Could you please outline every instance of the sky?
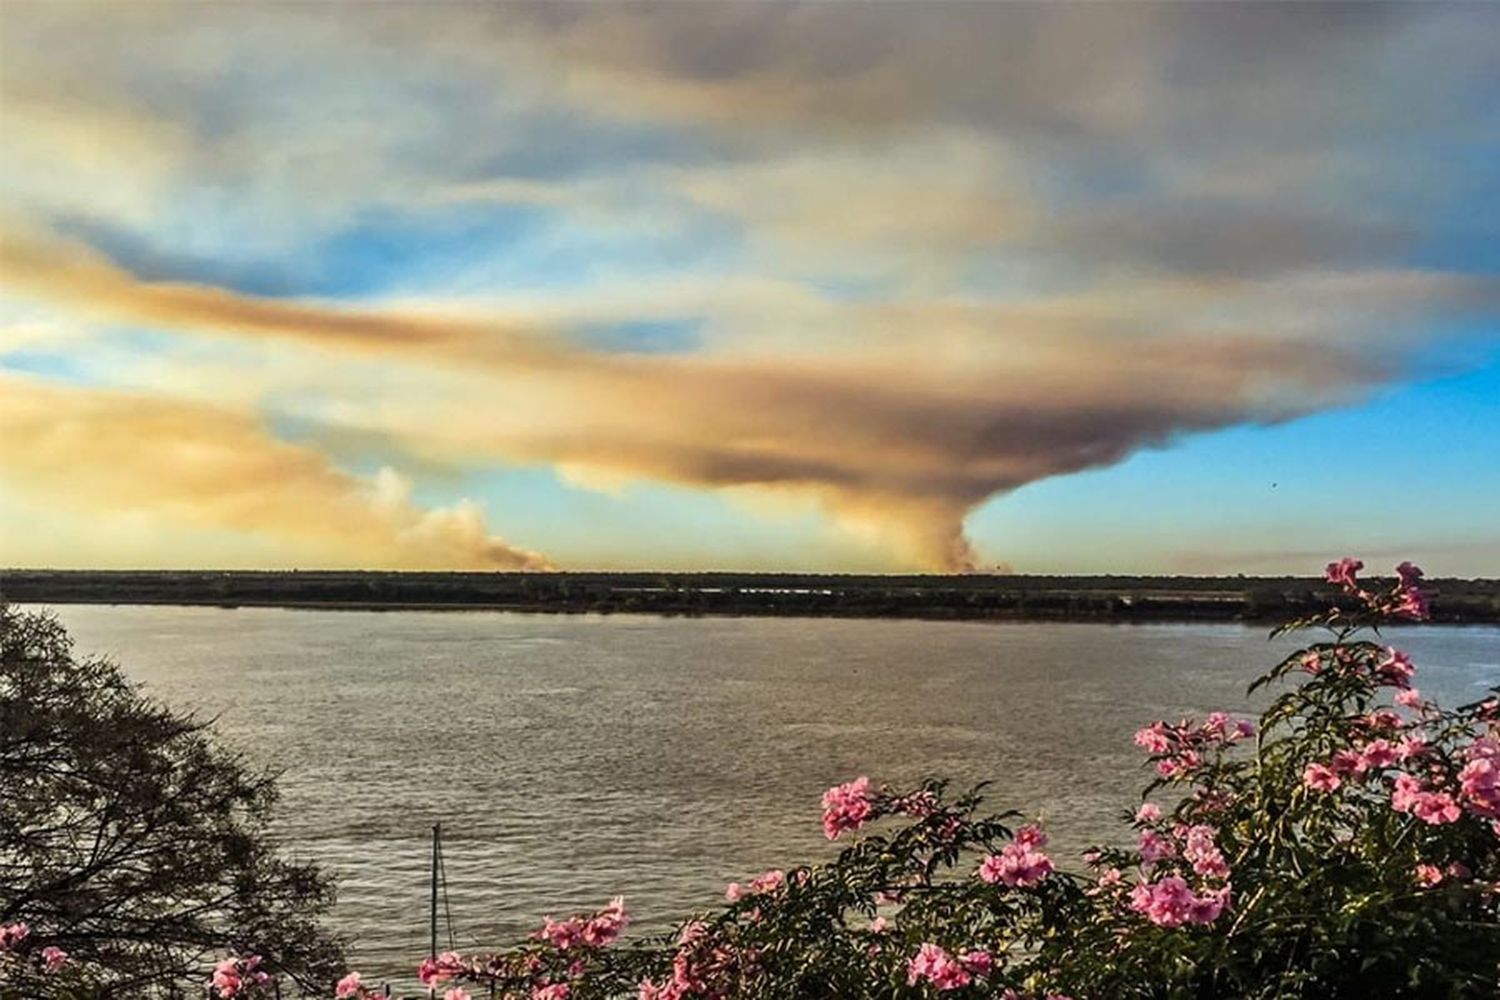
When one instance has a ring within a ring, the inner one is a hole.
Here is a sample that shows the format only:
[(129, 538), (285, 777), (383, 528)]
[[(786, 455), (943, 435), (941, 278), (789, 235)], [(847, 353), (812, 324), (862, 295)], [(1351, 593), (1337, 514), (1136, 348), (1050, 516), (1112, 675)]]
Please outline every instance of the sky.
[(1500, 4), (547, 3), (535, 5), (12, 3), (0, 15), (0, 566), (358, 568), (1305, 573), (1346, 552), (1379, 564), (1413, 558), (1437, 576), (1500, 576)]

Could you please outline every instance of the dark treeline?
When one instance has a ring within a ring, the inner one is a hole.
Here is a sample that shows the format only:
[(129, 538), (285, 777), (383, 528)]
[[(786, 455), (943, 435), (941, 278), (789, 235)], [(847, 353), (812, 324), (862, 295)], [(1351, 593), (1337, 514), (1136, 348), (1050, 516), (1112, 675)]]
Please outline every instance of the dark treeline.
[[(795, 573), (556, 573), (264, 571), (92, 571), (0, 570), (0, 600), (15, 602), (281, 606), (339, 608), (477, 608), (553, 612), (638, 612), (681, 615), (779, 615), (1001, 620), (1180, 621), (1273, 621), (1317, 610), (1326, 602), (1328, 586), (1313, 578), (1223, 577), (924, 575), (851, 575)], [(1433, 621), (1449, 623), (1500, 623), (1500, 580), (1431, 580)]]

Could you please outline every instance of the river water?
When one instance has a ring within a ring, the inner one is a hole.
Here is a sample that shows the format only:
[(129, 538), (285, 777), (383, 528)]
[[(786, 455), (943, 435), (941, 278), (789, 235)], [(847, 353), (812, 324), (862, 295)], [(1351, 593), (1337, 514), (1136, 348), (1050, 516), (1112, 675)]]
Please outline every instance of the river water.
[[(936, 774), (964, 783), (991, 780), (991, 804), (1042, 816), (1069, 867), (1085, 844), (1124, 837), (1119, 811), (1134, 808), (1145, 775), (1130, 733), (1150, 719), (1247, 708), (1245, 685), (1297, 643), (1266, 641), (1264, 629), (1222, 625), (1003, 624), (815, 619), (686, 619), (467, 612), (336, 612), (263, 609), (74, 606), (57, 609), (83, 653), (109, 654), (157, 698), (217, 718), (218, 733), (255, 760), (284, 769), (280, 835), (296, 854), (327, 864), (341, 876), (336, 923), (355, 937), (355, 967), (406, 986), (426, 949), (430, 829), (442, 822), (454, 941), (462, 950), (498, 947), (529, 931), (543, 914), (593, 908), (620, 892), (647, 927), (721, 901), (725, 882), (827, 855), (817, 805), (823, 788), (858, 775), (901, 784)], [(1448, 703), (1473, 700), (1500, 680), (1500, 628), (1401, 629), (1390, 638), (1415, 656), (1421, 690)]]

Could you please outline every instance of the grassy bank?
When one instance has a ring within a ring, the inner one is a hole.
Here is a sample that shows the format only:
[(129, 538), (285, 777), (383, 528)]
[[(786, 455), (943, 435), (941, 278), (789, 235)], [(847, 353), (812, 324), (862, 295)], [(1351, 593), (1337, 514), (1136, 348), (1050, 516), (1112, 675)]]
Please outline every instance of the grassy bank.
[[(15, 602), (256, 606), (364, 610), (509, 610), (531, 612), (1005, 620), (1129, 622), (1269, 622), (1308, 613), (1327, 602), (1328, 584), (1314, 578), (936, 575), (887, 575), (708, 573), (508, 573), (298, 571), (94, 571), (0, 570), (0, 599)], [(1500, 580), (1449, 580), (1431, 580), (1433, 622), (1458, 624), (1500, 623)]]

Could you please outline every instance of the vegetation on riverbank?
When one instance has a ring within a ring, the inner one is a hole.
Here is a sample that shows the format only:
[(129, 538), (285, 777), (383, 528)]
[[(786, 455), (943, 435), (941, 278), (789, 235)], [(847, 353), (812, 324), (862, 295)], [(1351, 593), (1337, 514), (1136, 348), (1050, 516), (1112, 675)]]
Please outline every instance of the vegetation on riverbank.
[[(816, 616), (966, 620), (1044, 620), (1125, 622), (1218, 621), (1276, 622), (1316, 612), (1332, 594), (1326, 581), (1308, 578), (1067, 576), (758, 574), (754, 573), (504, 573), (165, 571), (85, 571), (9, 570), (0, 572), (0, 600), (41, 603), (163, 604), (378, 609), (495, 609), (535, 612), (584, 613), (640, 612), (675, 615)], [(1500, 623), (1500, 580), (1439, 580), (1428, 583), (1433, 596), (1430, 621), (1446, 623)]]

